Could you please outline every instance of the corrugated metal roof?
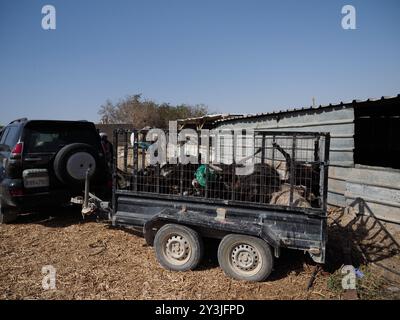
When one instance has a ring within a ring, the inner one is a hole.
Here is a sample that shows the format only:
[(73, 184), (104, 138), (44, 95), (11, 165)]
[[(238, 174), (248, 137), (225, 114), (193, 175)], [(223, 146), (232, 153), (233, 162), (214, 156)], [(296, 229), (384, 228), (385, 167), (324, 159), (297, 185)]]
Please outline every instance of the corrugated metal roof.
[(219, 123), (228, 121), (258, 117), (268, 116), (281, 114), (295, 112), (322, 109), (332, 107), (336, 107), (353, 105), (369, 102), (386, 100), (400, 98), (400, 93), (396, 96), (383, 96), (380, 98), (369, 98), (365, 100), (354, 100), (346, 102), (341, 101), (340, 103), (334, 104), (325, 105), (321, 105), (314, 107), (312, 106), (308, 107), (294, 108), (290, 109), (273, 111), (266, 113), (261, 113), (242, 115), (232, 116), (228, 118), (224, 119), (219, 119), (213, 122), (215, 123)]
[(218, 121), (228, 120), (229, 119), (242, 116), (244, 115), (236, 114), (231, 114), (225, 113), (227, 114), (211, 114), (199, 117), (195, 117), (184, 119), (178, 119), (177, 121), (179, 125), (179, 130), (181, 130), (186, 127), (194, 126), (197, 130), (205, 128), (211, 126)]
[(187, 123), (201, 121), (205, 120), (208, 121), (212, 121), (228, 119), (233, 117), (242, 116), (244, 115), (240, 114), (234, 114), (225, 113), (221, 114), (210, 114), (198, 117), (187, 118), (183, 119), (177, 119), (178, 123)]

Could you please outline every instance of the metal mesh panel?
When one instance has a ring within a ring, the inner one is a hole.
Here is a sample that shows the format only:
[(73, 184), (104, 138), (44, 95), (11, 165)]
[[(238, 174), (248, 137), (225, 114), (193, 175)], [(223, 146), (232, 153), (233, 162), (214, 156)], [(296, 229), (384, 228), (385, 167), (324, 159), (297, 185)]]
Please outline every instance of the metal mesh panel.
[(115, 132), (114, 142), (116, 150), (115, 169), (117, 173), (115, 177), (116, 191), (129, 192), (141, 195), (163, 196), (172, 199), (183, 200), (181, 199), (259, 206), (325, 210), (326, 206), (327, 165), (329, 152), (329, 135), (317, 133), (256, 131), (248, 132), (231, 130), (204, 132), (193, 132), (186, 134), (183, 142), (174, 143), (165, 131), (163, 139), (156, 135), (149, 141), (145, 140), (148, 132), (120, 130)]

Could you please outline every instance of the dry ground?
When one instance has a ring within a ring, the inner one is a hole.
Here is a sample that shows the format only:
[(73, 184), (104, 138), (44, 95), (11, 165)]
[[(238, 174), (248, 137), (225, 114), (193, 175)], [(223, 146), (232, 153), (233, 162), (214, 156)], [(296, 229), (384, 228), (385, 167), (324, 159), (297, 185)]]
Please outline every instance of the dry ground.
[[(209, 240), (206, 244), (206, 256), (199, 270), (184, 273), (170, 272), (162, 269), (157, 262), (152, 248), (147, 246), (143, 238), (131, 231), (113, 228), (105, 222), (83, 221), (76, 209), (67, 208), (20, 217), (16, 224), (0, 225), (0, 299), (340, 299), (343, 293), (338, 287), (338, 269), (341, 265), (341, 254), (328, 250), (330, 261), (318, 275), (311, 290), (305, 290), (314, 269), (314, 263), (301, 252), (288, 250), (282, 252), (282, 257), (276, 261), (274, 270), (268, 281), (261, 283), (246, 283), (227, 278), (219, 267), (215, 254), (218, 243)], [(53, 265), (57, 271), (56, 290), (42, 290), (42, 267), (46, 265)], [(363, 295), (364, 298), (396, 297), (390, 296), (383, 289), (383, 284), (368, 276), (367, 288), (374, 295)], [(333, 246), (332, 250), (339, 250)]]

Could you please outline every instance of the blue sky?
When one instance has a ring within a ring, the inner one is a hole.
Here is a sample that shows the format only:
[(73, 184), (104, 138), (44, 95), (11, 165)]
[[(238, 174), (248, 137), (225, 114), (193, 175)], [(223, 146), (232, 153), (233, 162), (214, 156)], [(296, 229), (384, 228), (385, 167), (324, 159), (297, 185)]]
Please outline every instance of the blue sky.
[[(145, 98), (172, 103), (207, 104), (212, 112), (253, 113), (311, 105), (313, 96), (319, 104), (400, 94), (400, 0), (326, 1), (319, 0), (290, 1), (222, 0), (216, 1), (200, 0), (144, 0), (140, 1), (58, 0), (37, 1), (0, 0), (0, 123), (4, 124), (18, 117), (99, 120), (98, 109), (108, 98), (115, 102), (129, 94), (142, 93)], [(41, 7), (50, 3), (56, 7), (57, 30), (44, 31), (41, 27)], [(341, 25), (341, 7), (348, 3), (357, 9), (357, 30), (342, 30)]]

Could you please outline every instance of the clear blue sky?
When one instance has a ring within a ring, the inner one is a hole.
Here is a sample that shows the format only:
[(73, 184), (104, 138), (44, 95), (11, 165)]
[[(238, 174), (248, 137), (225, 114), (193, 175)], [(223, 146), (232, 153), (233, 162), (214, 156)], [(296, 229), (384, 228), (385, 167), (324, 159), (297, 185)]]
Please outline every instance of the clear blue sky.
[[(213, 111), (236, 113), (253, 113), (311, 105), (313, 95), (319, 104), (387, 95), (397, 95), (400, 91), (400, 0), (354, 0), (338, 1), (307, 0), (301, 1), (209, 0), (144, 0), (140, 1), (58, 0), (37, 1), (0, 0), (0, 123), (4, 124), (18, 117), (99, 120), (98, 109), (107, 99), (115, 101), (130, 94), (140, 93), (159, 102), (205, 104)], [(57, 30), (45, 32), (41, 27), (41, 7), (46, 4), (53, 4), (57, 11)], [(342, 30), (341, 25), (341, 7), (346, 4), (354, 5), (357, 11), (357, 30)]]

